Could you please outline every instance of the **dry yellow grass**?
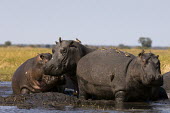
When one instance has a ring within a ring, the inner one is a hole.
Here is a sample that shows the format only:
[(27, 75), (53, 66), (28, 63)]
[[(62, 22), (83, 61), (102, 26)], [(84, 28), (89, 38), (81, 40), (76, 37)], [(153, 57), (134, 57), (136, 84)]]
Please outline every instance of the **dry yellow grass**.
[(0, 81), (10, 81), (13, 74), (18, 67), (24, 62), (28, 59), (33, 57), (37, 55), (39, 53), (45, 53), (50, 52), (51, 54), (51, 49), (42, 48), (38, 48), (24, 47), (0, 47)]
[[(47, 53), (47, 52), (51, 53), (51, 49), (42, 48), (38, 48), (22, 47), (0, 47), (0, 81), (10, 81), (13, 74), (18, 67), (24, 62), (28, 59), (33, 57), (37, 55), (39, 53)], [(170, 71), (170, 50), (145, 50), (146, 52), (150, 52), (150, 51), (160, 56), (159, 58), (161, 62), (161, 68), (162, 74), (166, 72)], [(142, 51), (139, 49), (122, 49), (122, 51), (125, 51), (131, 53), (135, 55), (138, 55), (139, 51), (140, 52)]]

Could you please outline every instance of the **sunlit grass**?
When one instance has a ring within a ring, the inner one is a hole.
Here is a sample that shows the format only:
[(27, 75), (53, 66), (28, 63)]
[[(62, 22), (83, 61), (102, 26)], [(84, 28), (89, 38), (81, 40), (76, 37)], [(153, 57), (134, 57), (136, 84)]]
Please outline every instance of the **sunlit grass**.
[[(51, 53), (51, 49), (41, 48), (22, 47), (0, 47), (0, 81), (10, 81), (13, 74), (18, 67), (24, 62), (28, 59), (33, 57), (35, 56), (39, 53)], [(160, 56), (159, 58), (161, 62), (161, 68), (162, 74), (166, 72), (170, 71), (170, 50), (151, 50), (147, 49), (146, 52), (150, 52), (150, 51), (154, 53), (155, 54)], [(125, 51), (133, 54), (137, 56), (141, 51), (141, 49), (122, 49), (122, 51)]]
[(39, 53), (45, 53), (50, 52), (51, 54), (51, 49), (42, 48), (38, 48), (24, 47), (20, 48), (22, 47), (0, 47), (0, 81), (10, 81), (11, 79), (11, 77), (17, 68), (24, 62), (28, 59), (33, 57), (37, 55)]

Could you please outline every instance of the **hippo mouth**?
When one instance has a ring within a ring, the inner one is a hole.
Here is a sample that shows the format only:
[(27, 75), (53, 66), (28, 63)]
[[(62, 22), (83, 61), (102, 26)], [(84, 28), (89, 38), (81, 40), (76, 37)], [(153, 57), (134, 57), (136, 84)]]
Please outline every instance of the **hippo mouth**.
[(158, 87), (163, 85), (163, 77), (159, 77), (158, 79), (153, 79), (148, 82), (148, 84), (146, 84), (147, 86), (152, 87)]

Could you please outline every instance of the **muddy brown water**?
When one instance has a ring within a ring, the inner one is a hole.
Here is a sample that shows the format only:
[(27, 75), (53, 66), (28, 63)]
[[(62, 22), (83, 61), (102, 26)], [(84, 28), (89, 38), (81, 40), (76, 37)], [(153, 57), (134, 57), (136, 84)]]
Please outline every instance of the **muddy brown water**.
[(113, 101), (99, 100), (93, 101), (95, 100), (86, 100), (82, 101), (74, 97), (68, 96), (63, 94), (55, 93), (42, 93), (23, 96), (18, 96), (16, 97), (12, 95), (11, 82), (0, 82), (0, 113), (34, 113), (32, 112), (38, 113), (36, 112), (43, 113), (66, 113), (64, 112), (71, 113), (121, 113), (132, 113), (130, 112), (137, 113), (142, 113), (140, 112), (147, 113), (170, 113), (170, 100), (164, 100), (152, 102), (128, 102), (120, 105), (114, 104), (114, 102)]

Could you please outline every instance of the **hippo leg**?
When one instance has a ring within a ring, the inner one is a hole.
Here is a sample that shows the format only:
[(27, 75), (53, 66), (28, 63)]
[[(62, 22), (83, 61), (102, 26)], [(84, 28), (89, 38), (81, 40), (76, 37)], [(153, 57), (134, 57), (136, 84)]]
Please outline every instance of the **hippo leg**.
[(79, 87), (78, 85), (79, 89), (79, 98), (82, 99), (88, 99), (87, 96), (87, 94), (84, 89), (85, 87), (85, 85), (83, 81), (82, 80), (78, 80)]
[(123, 91), (119, 91), (115, 93), (115, 100), (117, 103), (121, 103), (125, 101), (125, 92)]
[(87, 97), (87, 94), (85, 93), (86, 92), (81, 89), (79, 89), (79, 98), (83, 100), (85, 99), (89, 99)]
[(21, 94), (29, 94), (31, 92), (26, 88), (22, 88), (21, 90)]

